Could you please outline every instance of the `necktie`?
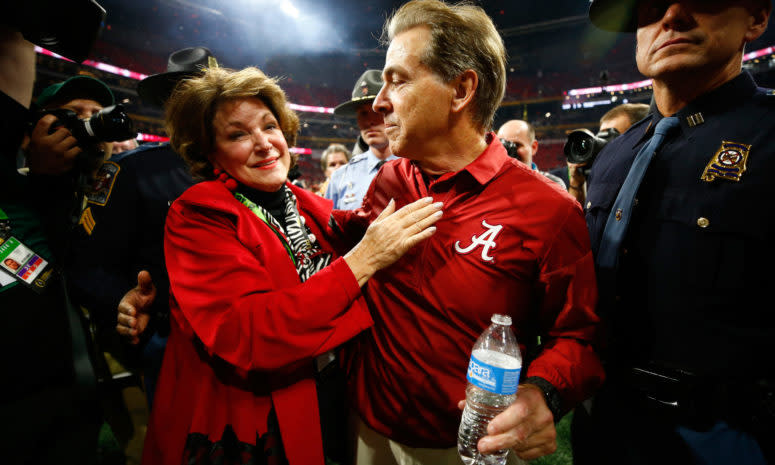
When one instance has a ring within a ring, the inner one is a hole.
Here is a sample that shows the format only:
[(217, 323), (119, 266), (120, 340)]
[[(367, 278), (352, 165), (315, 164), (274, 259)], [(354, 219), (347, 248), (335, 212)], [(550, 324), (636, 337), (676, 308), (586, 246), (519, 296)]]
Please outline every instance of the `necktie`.
[(655, 128), (654, 134), (647, 144), (637, 154), (615, 201), (606, 223), (597, 258), (599, 268), (605, 268), (614, 269), (617, 264), (621, 245), (626, 233), (631, 219), (634, 200), (636, 194), (654, 154), (660, 147), (668, 133), (679, 125), (679, 119), (675, 117), (667, 117), (658, 122)]

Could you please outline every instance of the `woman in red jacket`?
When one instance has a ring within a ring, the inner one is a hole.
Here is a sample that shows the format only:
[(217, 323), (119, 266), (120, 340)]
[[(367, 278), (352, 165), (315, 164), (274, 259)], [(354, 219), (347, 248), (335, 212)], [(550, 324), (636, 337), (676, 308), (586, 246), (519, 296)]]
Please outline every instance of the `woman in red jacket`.
[[(359, 289), (378, 270), (392, 264), (412, 246), (434, 233), (433, 223), (441, 216), (440, 206), (425, 198), (396, 212), (389, 206), (356, 247), (339, 259), (333, 252), (338, 243), (329, 222), (333, 203), (290, 184), (286, 177), (295, 160), (288, 147), (294, 145), (299, 123), (276, 82), (254, 67), (239, 71), (211, 68), (198, 78), (182, 81), (168, 102), (166, 120), (173, 148), (190, 164), (193, 174), (206, 179), (185, 192), (169, 209), (165, 233), (165, 257), (170, 279), (171, 328), (144, 449), (143, 464), (234, 463), (320, 465), (325, 464), (316, 381), (336, 363), (332, 351), (373, 324)], [(332, 407), (321, 398), (321, 407)]]

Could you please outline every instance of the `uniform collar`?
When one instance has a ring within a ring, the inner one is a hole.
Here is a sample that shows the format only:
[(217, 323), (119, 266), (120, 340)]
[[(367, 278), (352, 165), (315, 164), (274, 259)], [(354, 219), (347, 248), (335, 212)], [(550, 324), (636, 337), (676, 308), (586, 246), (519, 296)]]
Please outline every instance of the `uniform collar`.
[[(705, 121), (720, 113), (724, 113), (731, 108), (737, 106), (743, 101), (751, 97), (756, 92), (757, 86), (753, 78), (747, 71), (743, 71), (735, 78), (699, 97), (672, 116), (679, 118), (683, 133), (691, 131), (705, 123)], [(650, 109), (651, 120), (643, 136), (638, 141), (651, 137), (654, 127), (663, 117), (658, 110), (653, 98)]]
[[(366, 153), (368, 170), (372, 171), (381, 160), (376, 156), (370, 148)], [(388, 161), (398, 158), (398, 157), (392, 154), (383, 160)]]

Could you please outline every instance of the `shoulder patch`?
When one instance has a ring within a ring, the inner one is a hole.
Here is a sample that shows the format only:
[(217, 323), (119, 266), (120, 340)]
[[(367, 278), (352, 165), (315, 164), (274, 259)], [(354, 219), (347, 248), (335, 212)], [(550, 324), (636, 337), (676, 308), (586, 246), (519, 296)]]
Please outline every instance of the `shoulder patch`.
[(711, 182), (717, 179), (722, 179), (739, 182), (741, 177), (747, 168), (747, 160), (751, 149), (751, 145), (723, 140), (721, 146), (707, 165), (700, 179), (706, 182)]
[(106, 205), (108, 201), (117, 176), (120, 170), (120, 166), (116, 163), (112, 161), (105, 161), (100, 167), (91, 186), (86, 194), (87, 202), (102, 206)]

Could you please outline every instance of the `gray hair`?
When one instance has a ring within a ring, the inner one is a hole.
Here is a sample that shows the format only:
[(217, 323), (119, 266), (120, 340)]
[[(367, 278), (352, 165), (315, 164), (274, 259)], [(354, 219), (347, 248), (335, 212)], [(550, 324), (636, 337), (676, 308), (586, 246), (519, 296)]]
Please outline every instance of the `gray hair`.
[(503, 98), (506, 86), (506, 53), (503, 41), (491, 19), (483, 9), (467, 1), (449, 5), (439, 0), (413, 0), (405, 4), (392, 14), (383, 27), (381, 42), (386, 45), (400, 33), (416, 27), (426, 27), (430, 30), (431, 39), (420, 60), (446, 82), (450, 82), (469, 69), (476, 72), (479, 82), (473, 99), (474, 121), (486, 130), (492, 127), (495, 113)]
[(327, 164), (328, 158), (332, 153), (343, 153), (345, 156), (347, 161), (349, 162), (351, 155), (350, 151), (343, 145), (337, 143), (333, 143), (328, 146), (323, 152), (320, 159), (321, 167), (324, 172), (327, 168)]

